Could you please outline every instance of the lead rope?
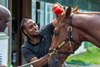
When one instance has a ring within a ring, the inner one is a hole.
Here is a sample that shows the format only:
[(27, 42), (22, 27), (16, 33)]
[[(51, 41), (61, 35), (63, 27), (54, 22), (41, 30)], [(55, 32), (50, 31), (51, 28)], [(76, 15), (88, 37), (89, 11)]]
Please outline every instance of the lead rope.
[(69, 45), (71, 49), (72, 50), (68, 51), (73, 53), (73, 51), (71, 41), (69, 41)]

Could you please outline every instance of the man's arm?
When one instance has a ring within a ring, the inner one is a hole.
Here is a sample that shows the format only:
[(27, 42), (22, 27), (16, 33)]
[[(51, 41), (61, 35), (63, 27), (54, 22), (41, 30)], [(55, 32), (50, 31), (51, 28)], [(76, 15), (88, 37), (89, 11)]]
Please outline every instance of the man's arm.
[(56, 18), (51, 21), (53, 22), (51, 22), (54, 27), (56, 27), (57, 23), (57, 22)]
[(18, 67), (23, 67), (28, 65), (32, 65), (31, 64), (35, 67), (40, 67), (46, 64), (48, 61), (49, 54), (46, 55), (38, 59), (34, 54), (33, 56), (33, 53), (31, 51), (24, 48), (22, 48), (22, 52), (25, 59), (28, 63), (25, 64)]
[(30, 61), (30, 62), (20, 66), (16, 66), (19, 67), (24, 67), (29, 65), (33, 65), (33, 67), (40, 67), (48, 63), (48, 62), (50, 58), (54, 53), (55, 52), (51, 52), (47, 54), (46, 55), (39, 59), (37, 57), (33, 57)]
[[(58, 23), (57, 19), (60, 19), (60, 17), (62, 17), (63, 13), (64, 13), (64, 10), (63, 8), (62, 5), (57, 2), (57, 3), (54, 4), (54, 6), (52, 7), (54, 11), (54, 8), (58, 6), (59, 8), (63, 10), (63, 12), (61, 14), (55, 14), (56, 15), (56, 18), (51, 22), (53, 26), (55, 27)], [(59, 17), (59, 18), (58, 18)]]
[(50, 54), (48, 54), (43, 57), (39, 59), (36, 58), (38, 57), (33, 57), (30, 61), (30, 62), (20, 66), (16, 66), (19, 67), (24, 67), (29, 65), (33, 65), (33, 67), (40, 67), (46, 64), (48, 61)]
[(59, 22), (59, 21), (56, 20), (60, 19), (63, 15), (62, 13), (61, 15), (57, 15), (60, 17), (56, 17), (56, 18), (51, 21), (53, 22), (51, 22), (54, 27), (56, 27)]
[(38, 57), (33, 57), (30, 61), (31, 64), (32, 62), (33, 67), (40, 67), (44, 65), (48, 62), (48, 59), (50, 55), (48, 54), (43, 57), (39, 59), (36, 58)]

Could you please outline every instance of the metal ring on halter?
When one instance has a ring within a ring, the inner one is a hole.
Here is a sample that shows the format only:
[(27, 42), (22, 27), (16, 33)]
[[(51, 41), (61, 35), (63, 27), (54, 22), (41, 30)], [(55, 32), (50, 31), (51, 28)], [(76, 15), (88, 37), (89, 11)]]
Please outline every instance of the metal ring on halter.
[(67, 29), (67, 31), (72, 32), (72, 26), (68, 26)]

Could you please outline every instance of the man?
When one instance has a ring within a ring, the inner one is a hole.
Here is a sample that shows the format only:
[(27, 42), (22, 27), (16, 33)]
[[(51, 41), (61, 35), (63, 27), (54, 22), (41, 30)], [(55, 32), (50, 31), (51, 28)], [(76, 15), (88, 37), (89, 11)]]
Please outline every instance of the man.
[[(0, 32), (4, 32), (5, 28), (7, 27), (7, 23), (11, 20), (11, 14), (9, 10), (5, 7), (1, 5), (0, 6)], [(2, 63), (2, 53), (0, 51), (0, 67), (5, 67)], [(2, 49), (1, 47), (0, 49)]]
[[(48, 60), (48, 56), (44, 56), (47, 54), (48, 54), (50, 45), (52, 40), (53, 31), (55, 26), (56, 26), (57, 22), (55, 18), (51, 23), (50, 23), (43, 28), (44, 29), (39, 30), (38, 26), (34, 21), (30, 19), (24, 18), (21, 23), (21, 30), (24, 34), (25, 36), (26, 34), (27, 39), (22, 46), (21, 50), (24, 57), (27, 62), (30, 63), (34, 61), (35, 62), (37, 63), (32, 65), (36, 67), (48, 67), (48, 63), (47, 65)], [(57, 5), (59, 5), (58, 2)]]
[[(40, 31), (39, 30), (37, 25), (33, 20), (24, 18), (22, 21), (21, 28), (21, 29), (23, 32), (27, 37), (28, 38), (27, 41), (26, 40), (22, 46), (22, 50), (21, 48), (22, 52), (22, 53), (26, 61), (29, 62), (36, 60), (37, 60), (47, 54), (50, 46), (52, 34), (53, 34), (54, 27), (56, 23), (52, 23), (48, 24), (45, 28)], [(48, 67), (46, 64), (44, 67)], [(43, 63), (39, 65), (40, 67)]]
[(0, 6), (0, 32), (4, 32), (4, 31), (7, 26), (8, 22), (10, 22), (11, 18), (11, 14), (9, 10), (5, 7), (1, 5)]

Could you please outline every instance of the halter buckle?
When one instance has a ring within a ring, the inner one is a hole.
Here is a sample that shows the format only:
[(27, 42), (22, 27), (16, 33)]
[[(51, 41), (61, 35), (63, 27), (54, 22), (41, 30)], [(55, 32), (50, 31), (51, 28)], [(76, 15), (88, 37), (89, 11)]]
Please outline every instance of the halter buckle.
[(68, 32), (72, 32), (72, 26), (68, 26), (67, 29)]

